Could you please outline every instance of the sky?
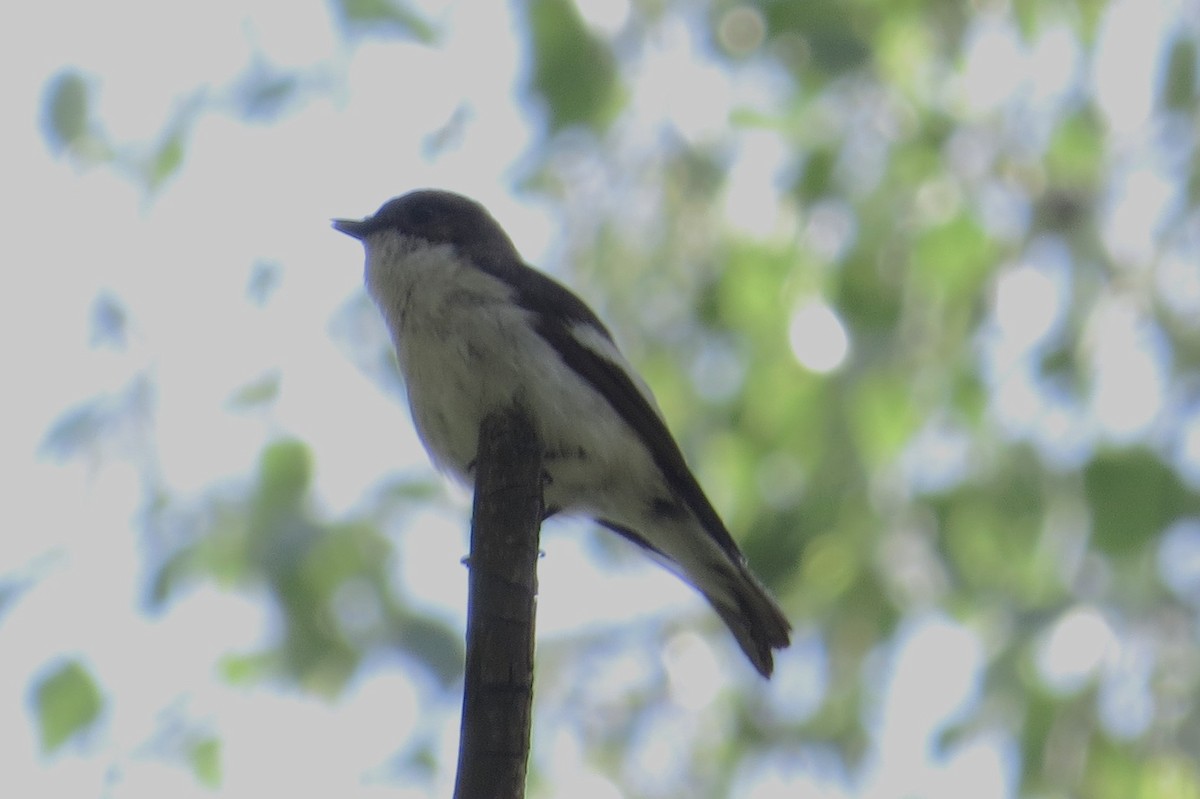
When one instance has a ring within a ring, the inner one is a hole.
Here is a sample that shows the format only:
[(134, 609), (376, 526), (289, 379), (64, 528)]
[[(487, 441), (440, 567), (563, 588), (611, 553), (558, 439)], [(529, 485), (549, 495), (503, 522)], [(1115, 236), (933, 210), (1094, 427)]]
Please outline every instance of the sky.
[[(157, 618), (142, 613), (143, 564), (134, 520), (142, 499), (138, 469), (117, 455), (58, 462), (41, 449), (46, 432), (63, 413), (95, 395), (115, 395), (143, 370), (153, 376), (160, 469), (179, 497), (199, 500), (213, 484), (247, 477), (265, 443), (290, 434), (314, 451), (317, 497), (330, 517), (353, 511), (383, 473), (425, 474), (428, 468), (402, 404), (357, 370), (330, 330), (361, 293), (362, 250), (327, 226), (330, 218), (363, 216), (406, 189), (433, 185), (469, 194), (490, 208), (531, 263), (555, 265), (563, 223), (550, 208), (511, 192), (518, 166), (539, 133), (515, 89), (525, 67), (510, 4), (418, 3), (446, 36), (437, 49), (376, 38), (349, 45), (337, 36), (325, 3), (262, 0), (183, 4), (120, 0), (110, 3), (26, 4), (0, 33), (0, 90), (10, 108), (3, 120), (3, 252), (10, 290), (0, 293), (0, 359), (8, 368), (5, 414), (0, 419), (0, 471), (8, 476), (11, 528), (0, 540), (1, 568), (37, 583), (0, 614), (0, 760), (0, 794), (17, 795), (191, 796), (207, 794), (187, 771), (152, 745), (179, 714), (202, 717), (222, 741), (223, 797), (322, 792), (350, 797), (449, 795), (450, 768), (433, 783), (404, 785), (389, 778), (388, 759), (409, 741), (432, 738), (445, 765), (455, 762), (457, 708), (427, 712), (427, 687), (395, 668), (373, 668), (333, 704), (280, 689), (231, 686), (216, 677), (220, 656), (268, 641), (276, 625), (262, 601), (201, 586)], [(977, 635), (932, 611), (907, 621), (873, 666), (883, 693), (863, 774), (846, 776), (821, 763), (768, 760), (746, 766), (737, 783), (747, 797), (930, 796), (1012, 797), (1016, 776), (1011, 743), (986, 731), (949, 750), (936, 750), (937, 735), (976, 699), (983, 659)], [(1155, 68), (1166, 31), (1184, 10), (1173, 0), (1118, 0), (1102, 28), (1100, 58), (1088, 66), (1065, 31), (1052, 31), (1026, 53), (1011, 26), (996, 18), (979, 23), (962, 77), (969, 113), (983, 114), (1025, 88), (1049, 103), (1081, 82), (1092, 85), (1127, 158), (1108, 243), (1135, 264), (1148, 258), (1156, 218), (1173, 202), (1173, 183), (1144, 137)], [(188, 140), (184, 168), (154, 200), (112, 169), (81, 167), (50, 152), (40, 129), (40, 105), (47, 81), (67, 67), (83, 70), (98, 99), (96, 115), (117, 141), (151, 141), (186, 97), (203, 97), (219, 110), (203, 115)], [(692, 594), (651, 567), (608, 572), (593, 566), (575, 536), (559, 534), (544, 538), (539, 635), (562, 635), (581, 623), (612, 626), (639, 614), (703, 613)], [(642, 65), (630, 102), (647, 134), (665, 122), (696, 140), (720, 130), (735, 104), (770, 103), (770, 81), (736, 81), (706, 59), (692, 32), (682, 25), (668, 31)], [(1022, 354), (1062, 321), (1054, 251), (1005, 272), (994, 303), (999, 413), (1018, 432), (1035, 417), (1036, 393), (1019, 366)], [(1108, 387), (1091, 410), (1089, 425), (1118, 440), (1145, 430), (1162, 407), (1166, 364), (1125, 307), (1114, 305), (1096, 322), (1099, 366)], [(413, 520), (402, 542), (402, 583), (415, 602), (457, 623), (465, 601), (464, 493)], [(112, 700), (98, 729), (53, 757), (40, 753), (28, 686), (63, 655), (81, 658)], [(732, 661), (695, 635), (681, 634), (665, 648), (675, 708), (653, 730), (700, 735)], [(219, 109), (235, 76), (260, 55), (282, 67), (302, 69), (336, 86), (268, 124), (248, 124)], [(777, 173), (787, 153), (750, 131), (740, 145), (728, 192), (730, 223), (752, 230), (778, 213)], [(1113, 657), (1113, 635), (1093, 608), (1080, 607), (1064, 618), (1044, 650), (1040, 668), (1065, 684), (1103, 668)], [(548, 722), (539, 738), (542, 766), (566, 796), (617, 797), (621, 792), (588, 758), (570, 724)], [(789, 336), (798, 362), (815, 372), (837, 370), (854, 349), (834, 311), (816, 299), (797, 309)], [(800, 630), (768, 691), (777, 705), (803, 715), (821, 691), (823, 662), (813, 632)], [(126, 348), (92, 345), (90, 322), (98, 295), (119, 298), (131, 321)], [(229, 411), (236, 389), (270, 374), (282, 375), (271, 417)], [(248, 299), (246, 287), (256, 263), (281, 264), (279, 287), (263, 306)], [(427, 159), (428, 135), (465, 107), (471, 124), (436, 159)], [(586, 20), (599, 32), (617, 30), (629, 8), (612, 0), (580, 4)], [(680, 750), (647, 744), (645, 779), (669, 779)], [(615, 684), (636, 679), (634, 663), (613, 665)]]

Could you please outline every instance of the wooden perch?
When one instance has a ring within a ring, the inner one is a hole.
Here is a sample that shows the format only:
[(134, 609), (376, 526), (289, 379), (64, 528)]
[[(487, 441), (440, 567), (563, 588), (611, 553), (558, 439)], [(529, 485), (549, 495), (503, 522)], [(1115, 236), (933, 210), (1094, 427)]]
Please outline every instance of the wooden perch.
[(475, 488), (469, 560), (469, 589), (463, 710), (455, 799), (519, 799), (523, 797), (530, 740), (532, 691), (534, 671), (534, 622), (539, 531), (543, 510), (541, 471), (542, 446), (526, 413), (516, 407), (488, 416), (481, 425), (475, 468)]

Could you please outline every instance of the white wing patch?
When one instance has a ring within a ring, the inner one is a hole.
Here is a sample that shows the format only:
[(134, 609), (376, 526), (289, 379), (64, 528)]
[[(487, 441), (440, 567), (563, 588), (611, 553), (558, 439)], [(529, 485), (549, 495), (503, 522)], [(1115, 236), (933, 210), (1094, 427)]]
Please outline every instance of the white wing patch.
[(571, 335), (581, 344), (593, 353), (617, 366), (627, 375), (634, 386), (658, 416), (662, 419), (662, 413), (652, 392), (640, 375), (629, 364), (621, 353), (609, 339), (594, 327), (585, 323), (577, 323), (570, 328)]

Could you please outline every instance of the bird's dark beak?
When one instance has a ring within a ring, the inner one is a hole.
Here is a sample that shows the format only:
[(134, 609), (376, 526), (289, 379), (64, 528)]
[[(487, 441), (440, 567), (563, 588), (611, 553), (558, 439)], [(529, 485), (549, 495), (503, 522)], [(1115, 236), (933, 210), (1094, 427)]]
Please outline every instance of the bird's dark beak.
[(337, 230), (356, 239), (361, 240), (369, 233), (369, 226), (370, 218), (361, 220), (336, 219), (332, 221), (332, 226)]

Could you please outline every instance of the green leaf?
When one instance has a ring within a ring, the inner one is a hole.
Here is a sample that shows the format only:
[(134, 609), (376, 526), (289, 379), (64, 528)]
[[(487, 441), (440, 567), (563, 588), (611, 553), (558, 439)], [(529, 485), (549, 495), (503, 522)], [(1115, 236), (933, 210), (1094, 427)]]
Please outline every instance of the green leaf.
[(421, 16), (410, 9), (389, 0), (339, 0), (336, 7), (344, 23), (369, 29), (373, 32), (410, 38), (425, 44), (433, 43), (436, 34), (433, 26)]
[(1136, 795), (1148, 799), (1200, 799), (1200, 772), (1194, 759), (1184, 753), (1165, 752), (1154, 755), (1145, 761), (1139, 790)]
[(874, 56), (883, 74), (887, 76), (887, 81), (910, 94), (919, 93), (928, 73), (932, 59), (936, 56), (938, 43), (932, 30), (918, 14), (896, 14), (887, 20), (878, 33), (874, 47)]
[(1075, 7), (1076, 13), (1067, 18), (1075, 18), (1078, 23), (1078, 32), (1080, 37), (1086, 45), (1090, 46), (1094, 44), (1094, 40), (1101, 23), (1111, 5), (1111, 0), (1076, 0)]
[(1041, 607), (1059, 600), (1062, 592), (1061, 581), (1054, 564), (1037, 545), (1045, 527), (1047, 497), (1046, 475), (1037, 456), (1029, 450), (1012, 449), (1001, 463), (995, 464), (987, 478), (965, 482), (951, 491), (930, 500), (937, 514), (944, 553), (963, 585), (977, 596), (997, 590), (1026, 607)]
[(1130, 797), (1164, 799), (1168, 796), (1177, 799), (1178, 794), (1157, 794), (1141, 793), (1138, 789), (1146, 769), (1146, 758), (1131, 752), (1128, 748), (1100, 737), (1095, 740), (1086, 760), (1087, 768), (1083, 778), (1083, 795), (1100, 799), (1126, 799)]
[(219, 787), (221, 779), (220, 752), (220, 741), (215, 738), (210, 737), (192, 742), (188, 755), (192, 770), (198, 782), (209, 789)]
[(275, 673), (278, 668), (278, 656), (273, 652), (257, 652), (246, 654), (230, 654), (225, 656), (219, 661), (217, 672), (224, 681), (232, 685), (250, 685), (260, 681)]
[(311, 479), (312, 466), (310, 452), (304, 444), (294, 439), (272, 443), (263, 453), (260, 460), (260, 484), (258, 500), (262, 509), (280, 512), (292, 510), (307, 490)]
[(61, 665), (51, 673), (41, 678), (34, 687), (34, 693), (41, 744), (44, 752), (51, 753), (57, 750), (72, 737), (85, 731), (94, 724), (102, 709), (104, 702), (99, 689), (85, 668), (77, 661), (71, 661)]
[(900, 319), (902, 308), (902, 276), (886, 268), (873, 247), (860, 248), (856, 247), (845, 260), (841, 270), (837, 274), (837, 301), (839, 314), (850, 324), (856, 334), (867, 332), (880, 336), (886, 342)]
[(763, 333), (774, 339), (788, 309), (787, 300), (780, 290), (794, 270), (799, 270), (796, 253), (793, 249), (762, 245), (747, 242), (731, 247), (717, 287), (717, 301), (719, 308), (719, 322), (723, 327), (752, 334)]
[(821, 604), (833, 604), (846, 595), (858, 581), (863, 567), (862, 555), (847, 538), (833, 533), (826, 533), (812, 539), (805, 545), (801, 564), (804, 589), (811, 601)]
[(193, 545), (184, 547), (172, 554), (154, 569), (148, 584), (148, 590), (146, 596), (148, 607), (154, 610), (160, 610), (169, 598), (197, 572), (197, 547)]
[(1053, 183), (1071, 187), (1096, 185), (1105, 163), (1105, 147), (1103, 124), (1092, 107), (1087, 106), (1061, 120), (1051, 139), (1045, 161), (1049, 177)]
[(1012, 10), (1016, 21), (1023, 37), (1027, 41), (1031, 41), (1037, 32), (1040, 20), (1038, 12), (1040, 7), (1044, 4), (1043, 0), (1014, 0)]
[(575, 125), (582, 125), (599, 130), (605, 128), (617, 112), (617, 76), (615, 60), (607, 45), (588, 31), (571, 0), (532, 0), (526, 13), (533, 53), (532, 90), (546, 102), (551, 132)]
[[(1022, 696), (1022, 726), (1020, 733), (1021, 756), (1024, 763), (1036, 764), (1044, 761), (1046, 748), (1055, 728), (1055, 723), (1062, 710), (1062, 701), (1033, 686), (1027, 686)], [(1023, 782), (1021, 795), (1035, 795), (1038, 786), (1034, 780), (1033, 769), (1025, 769), (1022, 774)]]
[(164, 136), (157, 149), (152, 155), (147, 166), (145, 177), (146, 188), (152, 193), (161, 188), (179, 169), (184, 161), (187, 127), (183, 125), (178, 125)]
[(83, 77), (76, 71), (66, 71), (54, 77), (45, 91), (43, 103), (43, 132), (52, 150), (58, 152), (75, 146), (86, 137), (90, 125), (88, 87)]
[(837, 161), (837, 155), (832, 148), (822, 147), (806, 154), (800, 177), (793, 186), (793, 192), (804, 201), (811, 201), (829, 194), (834, 188), (834, 173)]
[(920, 415), (912, 399), (913, 386), (911, 376), (906, 373), (886, 374), (879, 372), (866, 379), (857, 388), (854, 395), (852, 419), (858, 447), (866, 463), (874, 465), (885, 464), (897, 455), (915, 432), (920, 423)]
[(1189, 113), (1196, 106), (1197, 82), (1197, 57), (1196, 44), (1192, 39), (1182, 38), (1177, 39), (1171, 49), (1161, 96), (1163, 104), (1172, 111)]
[(770, 38), (785, 33), (800, 37), (806, 46), (813, 65), (829, 73), (849, 71), (866, 63), (871, 54), (871, 43), (862, 34), (872, 34), (876, 17), (849, 13), (845, 4), (820, 0), (806, 0), (802, 2), (771, 2), (761, 4)]
[(977, 223), (964, 213), (947, 223), (927, 230), (918, 238), (913, 249), (914, 271), (933, 295), (951, 301), (970, 302), (976, 295), (990, 272), (996, 257), (994, 245)]
[(1093, 541), (1097, 547), (1110, 554), (1125, 554), (1137, 552), (1154, 539), (1174, 520), (1196, 504), (1194, 496), (1190, 495), (1175, 472), (1148, 450), (1131, 449), (1099, 454), (1084, 468), (1084, 487), (1092, 518)]
[(236, 390), (229, 401), (230, 407), (235, 410), (247, 410), (270, 404), (279, 396), (280, 376), (278, 370), (272, 370)]

